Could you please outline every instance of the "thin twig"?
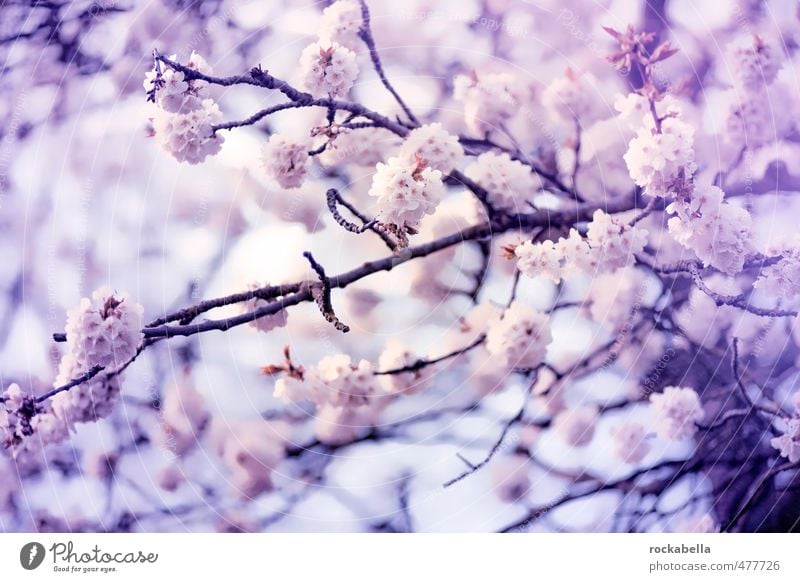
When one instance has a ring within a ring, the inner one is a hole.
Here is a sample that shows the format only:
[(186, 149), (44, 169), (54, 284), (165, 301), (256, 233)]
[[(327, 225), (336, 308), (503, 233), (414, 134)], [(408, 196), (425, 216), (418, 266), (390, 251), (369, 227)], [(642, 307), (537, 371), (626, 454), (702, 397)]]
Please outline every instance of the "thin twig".
[(420, 122), (397, 92), (389, 81), (386, 75), (375, 44), (371, 29), (371, 18), (369, 9), (365, 0), (360, 0), (362, 16), (362, 25), (358, 32), (358, 36), (361, 38), (368, 48), (374, 68), (384, 86), (391, 94), (400, 106), (408, 118), (415, 126), (419, 126)]

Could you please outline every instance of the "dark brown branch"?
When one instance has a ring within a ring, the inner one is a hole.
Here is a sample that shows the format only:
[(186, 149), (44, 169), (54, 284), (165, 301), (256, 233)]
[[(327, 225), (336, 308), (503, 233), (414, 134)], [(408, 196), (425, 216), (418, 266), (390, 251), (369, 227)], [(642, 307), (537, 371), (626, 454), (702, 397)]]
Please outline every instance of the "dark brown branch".
[(486, 336), (482, 335), (465, 347), (455, 350), (437, 358), (429, 359), (419, 359), (415, 362), (409, 365), (398, 368), (376, 372), (375, 375), (391, 375), (411, 372), (415, 372), (426, 367), (440, 363), (464, 354), (470, 351), (484, 342)]
[[(342, 197), (336, 188), (332, 188), (327, 191), (326, 197), (327, 199), (327, 207), (333, 216), (335, 221), (346, 230), (353, 233), (360, 234), (368, 230), (376, 233), (382, 239), (389, 249), (393, 251), (397, 250), (397, 246), (390, 236), (382, 230), (375, 227), (377, 221), (374, 219), (369, 219), (356, 208)], [(339, 211), (337, 205), (342, 205), (362, 222), (361, 226), (354, 224), (343, 217)]]
[(327, 276), (324, 269), (320, 263), (316, 261), (310, 252), (304, 252), (303, 255), (308, 261), (320, 280), (320, 285), (310, 287), (312, 296), (325, 319), (341, 332), (346, 333), (350, 331), (349, 327), (340, 321), (334, 311), (331, 300), (331, 284), (330, 280)]

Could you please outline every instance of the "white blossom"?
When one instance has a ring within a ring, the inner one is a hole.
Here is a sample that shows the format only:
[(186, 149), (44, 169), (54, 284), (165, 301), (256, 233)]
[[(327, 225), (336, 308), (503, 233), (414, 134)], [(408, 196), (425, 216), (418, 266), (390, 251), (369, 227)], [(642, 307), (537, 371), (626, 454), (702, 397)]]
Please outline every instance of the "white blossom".
[(415, 228), (425, 215), (433, 214), (444, 193), (441, 171), (426, 166), (423, 160), (419, 159), (413, 161), (400, 156), (390, 158), (386, 163), (378, 163), (368, 195), (377, 198), (378, 217), (381, 222), (403, 227)]
[(31, 407), (31, 401), (26, 396), (18, 384), (13, 383), (3, 392), (0, 407), (0, 443), (6, 447), (16, 445), (32, 434), (33, 430), (30, 424), (31, 413), (26, 413), (25, 406)]
[[(71, 426), (78, 422), (89, 422), (109, 416), (117, 402), (122, 387), (119, 376), (109, 377), (101, 373), (94, 378), (52, 397), (51, 404), (54, 415), (62, 422)], [(71, 357), (67, 356), (61, 360), (55, 385), (63, 385), (86, 372), (82, 367), (77, 367)], [(60, 435), (60, 429), (55, 419), (39, 419), (38, 423), (44, 423), (47, 430), (54, 430), (56, 435)]]
[(197, 444), (209, 419), (209, 414), (203, 398), (197, 390), (182, 381), (174, 384), (165, 392), (160, 410), (161, 414), (160, 430), (157, 439), (163, 447), (177, 456), (182, 456)]
[(790, 463), (797, 463), (800, 459), (800, 417), (795, 417), (786, 421), (786, 427), (783, 434), (777, 437), (772, 438), (770, 442), (772, 447), (778, 450), (781, 457), (787, 458)]
[(523, 455), (516, 454), (498, 459), (492, 462), (491, 475), (494, 492), (500, 500), (509, 503), (515, 503), (527, 496), (531, 487), (531, 482), (528, 472), (530, 465), (529, 459)]
[[(88, 372), (97, 365), (110, 371), (126, 363), (134, 357), (144, 338), (141, 331), (143, 308), (134, 302), (125, 294), (116, 293), (106, 286), (93, 292), (91, 299), (84, 297), (76, 308), (68, 312), (66, 328), (67, 350), (59, 365), (59, 373), (54, 383), (56, 387), (66, 384)], [(93, 378), (52, 397), (51, 402), (55, 415), (70, 425), (79, 422), (89, 422), (109, 415), (116, 402), (121, 388), (119, 376), (100, 373)], [(40, 419), (41, 423), (49, 430), (56, 428), (46, 419)]]
[(792, 243), (780, 247), (775, 254), (781, 257), (778, 261), (762, 268), (753, 286), (774, 297), (792, 299), (800, 295), (800, 236), (796, 236)]
[(606, 273), (593, 278), (588, 296), (592, 299), (588, 309), (593, 320), (616, 330), (621, 329), (630, 324), (632, 319), (643, 306), (646, 287), (646, 281), (643, 274), (632, 266), (612, 273)]
[(472, 131), (481, 135), (496, 130), (507, 120), (517, 113), (520, 101), (514, 76), (507, 73), (493, 73), (482, 75), (458, 75), (454, 81), (454, 98), (464, 104), (464, 117), (468, 128)]
[(656, 131), (652, 118), (646, 117), (646, 124), (629, 143), (628, 149), (624, 156), (631, 178), (649, 194), (653, 196), (666, 196), (684, 187), (686, 180), (692, 176), (697, 168), (694, 159), (694, 128), (677, 117), (668, 117), (661, 122), (661, 132)]
[(308, 153), (309, 145), (307, 141), (296, 141), (279, 134), (273, 134), (262, 149), (262, 166), (267, 174), (277, 182), (281, 187), (289, 189), (301, 187), (307, 175), (310, 158)]
[(514, 248), (514, 254), (518, 260), (517, 266), (523, 274), (531, 277), (544, 276), (557, 283), (571, 272), (583, 272), (594, 275), (598, 272), (614, 272), (629, 266), (636, 262), (636, 254), (643, 250), (647, 242), (647, 230), (629, 226), (616, 217), (598, 209), (589, 223), (586, 238), (582, 237), (577, 230), (571, 229), (567, 238), (560, 238), (558, 242), (546, 241), (539, 243), (526, 242)]
[[(280, 309), (276, 313), (264, 316), (249, 322), (248, 325), (262, 332), (269, 332), (276, 328), (282, 327), (287, 324), (288, 312), (286, 309)], [(260, 308), (268, 306), (277, 300), (273, 300), (269, 301), (258, 297), (254, 297), (239, 304), (241, 313), (252, 313)], [(251, 282), (248, 286), (248, 291), (254, 291), (269, 285), (267, 283)]]
[(463, 156), (464, 152), (457, 137), (447, 132), (440, 123), (433, 123), (418, 127), (410, 132), (403, 143), (399, 154), (412, 160), (418, 158), (423, 159), (428, 166), (445, 174), (449, 174)]
[(143, 339), (142, 328), (143, 308), (138, 304), (134, 303), (126, 293), (113, 292), (109, 287), (101, 287), (93, 292), (91, 298), (83, 298), (75, 309), (68, 311), (65, 329), (69, 354), (74, 358), (76, 366), (88, 369), (97, 365), (105, 367), (119, 365), (132, 358)]
[(358, 32), (363, 23), (361, 7), (355, 0), (337, 0), (323, 10), (319, 30), (319, 36), (326, 41), (339, 44), (352, 50), (358, 49), (360, 43)]
[[(417, 393), (424, 389), (428, 374), (424, 367), (413, 371), (391, 374), (380, 374), (379, 380), (384, 392), (388, 394), (412, 394)], [(394, 340), (387, 343), (378, 360), (378, 367), (380, 371), (396, 370), (415, 365), (420, 359), (408, 346), (399, 341)]]
[(524, 210), (524, 202), (531, 199), (536, 192), (541, 189), (541, 181), (532, 171), (530, 167), (516, 160), (512, 160), (507, 153), (486, 152), (482, 154), (471, 164), (465, 169), (465, 176), (476, 182), (487, 191), (487, 200), (495, 209), (520, 212)]
[(548, 315), (540, 313), (516, 300), (503, 312), (502, 316), (495, 319), (489, 325), (486, 337), (486, 349), (507, 366), (517, 368), (534, 368), (538, 366), (544, 361), (548, 346), (552, 340)]
[(153, 128), (154, 134), (160, 146), (177, 160), (191, 164), (197, 164), (204, 161), (206, 157), (217, 154), (221, 148), (224, 138), (213, 131), (213, 126), (219, 123), (222, 119), (222, 115), (216, 103), (210, 99), (204, 99), (199, 108), (183, 113), (169, 113), (161, 110), (157, 111), (153, 118)]
[(306, 47), (301, 54), (299, 64), (302, 86), (316, 97), (345, 97), (352, 87), (359, 73), (355, 53), (346, 47), (333, 42), (328, 42), (321, 40)]
[(762, 92), (748, 92), (739, 98), (733, 100), (728, 107), (723, 126), (725, 140), (740, 147), (744, 146), (751, 150), (764, 146), (774, 145), (779, 142), (786, 128), (786, 123), (779, 110), (783, 104), (778, 102), (776, 92), (770, 93)]
[(350, 163), (366, 167), (373, 167), (378, 163), (385, 160), (389, 152), (397, 146), (399, 142), (397, 137), (386, 129), (378, 127), (368, 127), (350, 131), (339, 131), (323, 152), (319, 156), (319, 160), (327, 166), (334, 166), (339, 164)]
[(603, 101), (598, 94), (597, 79), (589, 73), (580, 74), (568, 69), (566, 74), (551, 81), (545, 89), (542, 95), (542, 101), (545, 107), (558, 117), (565, 121), (577, 120), (583, 125), (589, 125), (603, 116), (604, 112), (602, 105)]
[(757, 90), (772, 83), (775, 79), (781, 66), (780, 51), (759, 36), (749, 36), (740, 38), (729, 44), (727, 48), (728, 66), (733, 71), (735, 80), (743, 88), (747, 90)]
[(595, 428), (598, 416), (598, 409), (594, 406), (583, 406), (583, 407), (571, 409), (565, 409), (557, 414), (553, 420), (553, 429), (561, 438), (566, 443), (573, 447), (583, 447), (589, 444), (594, 436)]
[(591, 247), (585, 238), (574, 228), (570, 230), (567, 238), (560, 238), (556, 246), (561, 255), (563, 272), (568, 275), (574, 272), (582, 272), (591, 274), (595, 274), (598, 270), (600, 266), (599, 261), (599, 255)]
[(285, 458), (285, 446), (282, 435), (270, 424), (262, 420), (250, 420), (223, 426), (217, 425), (213, 436), (216, 451), (222, 462), (230, 472), (230, 483), (243, 499), (251, 499), (273, 489), (272, 474), (275, 468)]
[(752, 218), (746, 209), (731, 204), (725, 201), (723, 191), (716, 186), (697, 187), (688, 202), (677, 201), (667, 206), (667, 212), (678, 215), (669, 219), (668, 224), (670, 234), (683, 246), (692, 250), (705, 265), (714, 267), (728, 274), (735, 274), (741, 271), (747, 254), (752, 250), (751, 244)]
[[(160, 62), (158, 66), (161, 70), (160, 77), (155, 67), (146, 74), (144, 85), (146, 91), (155, 91), (155, 101), (157, 106), (167, 112), (183, 114), (203, 108), (203, 102), (208, 96), (208, 83), (199, 79), (187, 79), (183, 71), (176, 70)], [(206, 75), (212, 75), (212, 69), (200, 55), (193, 51), (185, 66)], [(169, 60), (176, 61), (178, 55), (171, 55)]]
[(517, 265), (521, 273), (532, 278), (540, 276), (546, 277), (556, 283), (560, 283), (562, 276), (562, 250), (549, 240), (545, 240), (540, 243), (533, 243), (529, 239), (514, 248), (514, 254), (518, 260)]
[(349, 355), (340, 354), (325, 357), (314, 366), (303, 373), (302, 378), (296, 376), (288, 375), (278, 380), (275, 385), (274, 396), (288, 402), (310, 401), (320, 406), (324, 404), (340, 407), (350, 407), (367, 405), (380, 389), (373, 364), (363, 359), (354, 364)]
[(651, 445), (646, 440), (647, 433), (645, 428), (641, 423), (635, 422), (627, 422), (616, 426), (612, 430), (612, 434), (614, 441), (613, 453), (619, 459), (628, 464), (636, 464), (642, 461), (647, 455), (651, 449)]
[(345, 444), (352, 441), (367, 432), (378, 423), (381, 414), (392, 399), (386, 397), (372, 399), (367, 405), (352, 407), (342, 407), (329, 404), (323, 404), (317, 408), (314, 421), (314, 434), (320, 442), (333, 446)]
[(11, 448), (14, 458), (21, 458), (26, 453), (34, 453), (39, 452), (42, 445), (53, 444), (63, 441), (69, 437), (69, 426), (65, 420), (56, 416), (47, 402), (36, 407), (32, 396), (23, 392), (17, 383), (13, 383), (4, 391), (0, 405), (0, 447)]
[(629, 226), (616, 217), (598, 209), (593, 215), (592, 221), (588, 225), (586, 238), (592, 250), (596, 254), (600, 270), (605, 271), (612, 271), (626, 267), (634, 263), (636, 254), (642, 251), (647, 241), (647, 232), (640, 228)]
[[(644, 126), (653, 128), (652, 112), (649, 100), (645, 97), (637, 93), (628, 93), (626, 94), (617, 94), (614, 103), (614, 108), (618, 113), (616, 118), (626, 127), (634, 132), (638, 131)], [(679, 117), (682, 113), (682, 108), (676, 98), (668, 94), (655, 103), (656, 114), (663, 119)]]
[(650, 395), (650, 405), (654, 418), (655, 429), (658, 435), (666, 440), (678, 441), (692, 437), (697, 431), (696, 423), (701, 422), (705, 414), (697, 392), (691, 388), (673, 387), (666, 387), (662, 393), (655, 393)]

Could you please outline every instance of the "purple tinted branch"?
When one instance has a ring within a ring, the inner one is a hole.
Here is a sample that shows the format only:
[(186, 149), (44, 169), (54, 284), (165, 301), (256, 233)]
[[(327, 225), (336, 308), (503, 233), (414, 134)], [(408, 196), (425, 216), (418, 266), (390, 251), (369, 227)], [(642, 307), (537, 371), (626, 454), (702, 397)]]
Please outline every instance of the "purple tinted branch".
[(384, 86), (391, 94), (403, 110), (407, 117), (415, 126), (419, 126), (420, 122), (397, 92), (389, 81), (386, 75), (375, 44), (371, 29), (371, 22), (369, 9), (365, 0), (360, 0), (363, 23), (357, 35), (361, 38), (368, 48), (374, 68)]

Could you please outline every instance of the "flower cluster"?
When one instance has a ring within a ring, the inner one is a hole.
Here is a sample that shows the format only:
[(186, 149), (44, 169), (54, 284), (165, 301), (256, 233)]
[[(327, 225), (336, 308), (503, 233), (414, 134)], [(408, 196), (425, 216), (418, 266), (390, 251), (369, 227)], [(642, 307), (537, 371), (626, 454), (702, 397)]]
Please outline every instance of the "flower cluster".
[(594, 435), (595, 427), (598, 417), (598, 409), (594, 406), (585, 406), (577, 409), (564, 409), (555, 416), (553, 420), (553, 430), (568, 444), (573, 447), (583, 447), (588, 445), (591, 441)]
[(649, 117), (645, 117), (646, 122), (629, 144), (628, 149), (624, 156), (631, 178), (651, 196), (663, 196), (682, 191), (696, 170), (696, 164), (694, 160), (694, 128), (676, 116), (670, 116), (660, 122), (660, 130), (656, 129), (654, 121)]
[(358, 34), (363, 22), (361, 9), (357, 1), (351, 0), (337, 0), (323, 10), (319, 30), (320, 38), (354, 50), (358, 48), (360, 41)]
[(592, 299), (588, 308), (589, 314), (594, 321), (604, 324), (613, 329), (621, 329), (630, 323), (633, 317), (642, 306), (647, 288), (647, 281), (642, 271), (632, 267), (627, 267), (614, 273), (605, 273), (593, 278), (588, 295)]
[(800, 295), (800, 236), (796, 236), (793, 243), (782, 246), (774, 253), (770, 253), (781, 257), (776, 263), (765, 266), (761, 271), (753, 286), (775, 297), (792, 299)]
[(472, 131), (481, 135), (494, 131), (517, 112), (520, 100), (513, 75), (506, 73), (493, 73), (479, 76), (475, 72), (471, 75), (458, 75), (454, 81), (454, 98), (464, 104), (464, 117), (468, 128)]
[[(185, 73), (157, 62), (155, 69), (147, 73), (144, 86), (158, 108), (152, 118), (153, 132), (160, 146), (178, 161), (193, 164), (201, 163), (207, 156), (214, 155), (220, 151), (224, 139), (214, 131), (214, 126), (220, 122), (222, 118), (219, 108), (214, 101), (207, 96), (207, 83), (198, 79), (187, 80)], [(193, 51), (185, 67), (207, 75), (211, 74), (211, 69), (204, 59)], [(174, 54), (170, 60), (176, 60)]]
[[(255, 319), (248, 324), (257, 330), (263, 332), (268, 332), (276, 328), (285, 326), (287, 322), (288, 312), (285, 308), (278, 311), (278, 312)], [(274, 302), (274, 300), (270, 301), (254, 297), (253, 298), (239, 304), (238, 303), (241, 313), (251, 313)], [(248, 285), (248, 290), (254, 291), (268, 285), (267, 284), (261, 285), (257, 282), (253, 282)]]
[(13, 383), (3, 392), (0, 407), (0, 444), (3, 448), (15, 446), (21, 443), (34, 432), (31, 421), (35, 411), (35, 405), (32, 399), (25, 394), (17, 384)]
[(614, 441), (614, 446), (613, 451), (615, 456), (624, 462), (630, 464), (636, 464), (642, 461), (651, 450), (651, 446), (646, 439), (647, 434), (645, 428), (641, 423), (635, 422), (627, 422), (612, 428), (612, 434)]
[(743, 90), (757, 91), (770, 84), (774, 81), (781, 66), (779, 51), (761, 37), (757, 35), (752, 37), (742, 37), (729, 44), (727, 48), (729, 65), (734, 72), (735, 80)]
[(273, 134), (263, 147), (261, 160), (264, 171), (282, 187), (289, 189), (297, 188), (301, 186), (306, 177), (310, 158), (308, 152), (309, 147), (306, 141), (295, 141), (280, 134)]
[(346, 95), (352, 87), (358, 75), (358, 69), (355, 52), (335, 42), (328, 42), (321, 40), (306, 47), (300, 57), (299, 64), (302, 86), (315, 96), (320, 97), (329, 96), (334, 98)]
[(549, 319), (547, 315), (540, 313), (516, 300), (498, 317), (489, 323), (488, 330), (486, 334), (486, 347), (489, 353), (505, 366), (512, 368), (534, 368), (540, 365), (545, 359), (548, 346), (552, 340)]
[(666, 387), (662, 393), (655, 393), (650, 396), (651, 407), (654, 417), (654, 424), (658, 435), (666, 440), (679, 441), (694, 436), (697, 430), (696, 423), (701, 422), (705, 416), (704, 411), (697, 392), (691, 388), (673, 387)]
[(558, 242), (546, 241), (538, 244), (527, 240), (513, 249), (514, 256), (518, 259), (518, 267), (522, 273), (530, 277), (545, 276), (558, 283), (570, 271), (583, 271), (591, 274), (621, 269), (634, 263), (636, 254), (642, 251), (647, 241), (647, 231), (627, 225), (617, 218), (598, 209), (588, 225), (586, 238), (582, 237), (577, 230), (572, 228), (567, 238), (560, 238)]
[[(647, 241), (647, 232), (642, 229), (628, 226), (617, 218), (599, 209), (593, 215), (592, 221), (588, 224), (586, 240), (590, 249), (590, 253), (596, 256), (595, 260), (602, 271), (613, 271), (631, 265), (635, 260), (635, 254), (641, 252)], [(585, 250), (580, 252), (585, 254)]]
[(445, 130), (440, 123), (433, 123), (416, 128), (409, 133), (400, 150), (400, 155), (412, 160), (418, 158), (423, 159), (428, 166), (445, 174), (451, 173), (465, 153), (456, 136), (452, 135)]
[[(143, 340), (142, 327), (143, 308), (139, 304), (133, 303), (127, 295), (114, 293), (109, 287), (103, 287), (94, 292), (91, 299), (83, 298), (77, 307), (69, 312), (66, 326), (67, 350), (60, 363), (56, 386), (65, 384), (98, 366), (111, 370), (125, 364), (134, 357)], [(103, 374), (70, 389), (56, 394), (51, 400), (53, 412), (70, 426), (77, 422), (89, 422), (108, 415), (116, 402), (120, 389), (120, 376)]]
[(288, 402), (308, 400), (320, 406), (326, 404), (339, 407), (352, 407), (366, 405), (379, 389), (373, 364), (363, 359), (354, 365), (349, 355), (339, 354), (323, 358), (313, 368), (294, 374), (288, 374), (275, 382), (274, 396)]
[(328, 167), (346, 163), (367, 167), (372, 167), (385, 159), (388, 152), (396, 148), (399, 139), (388, 130), (378, 127), (367, 127), (352, 131), (348, 131), (340, 128), (333, 139), (329, 141), (326, 148), (319, 156), (319, 160)]
[(538, 243), (527, 240), (515, 247), (513, 252), (518, 261), (517, 265), (520, 272), (532, 278), (540, 276), (546, 277), (556, 283), (560, 282), (562, 277), (562, 269), (563, 249), (561, 240), (558, 244), (548, 240)]
[[(424, 368), (420, 370), (389, 374), (382, 374), (379, 378), (383, 391), (388, 394), (412, 394), (420, 392), (424, 387), (428, 375)], [(381, 371), (388, 371), (406, 368), (415, 364), (420, 359), (409, 347), (398, 341), (390, 341), (385, 347), (378, 360), (378, 366)]]
[(154, 134), (160, 146), (178, 161), (196, 164), (203, 162), (206, 157), (217, 154), (221, 148), (224, 138), (214, 131), (214, 126), (222, 120), (222, 115), (216, 103), (210, 99), (204, 99), (197, 108), (187, 112), (172, 114), (162, 110), (157, 111), (153, 118), (153, 128)]
[(277, 434), (277, 429), (263, 420), (238, 422), (234, 425), (218, 426), (213, 437), (216, 453), (230, 472), (231, 485), (243, 499), (251, 499), (273, 489), (272, 474), (275, 467), (285, 458), (286, 448), (282, 435)]
[(772, 144), (778, 139), (785, 129), (781, 118), (775, 114), (780, 109), (778, 97), (767, 95), (763, 92), (757, 93), (748, 92), (743, 95), (735, 95), (730, 104), (724, 123), (724, 136), (726, 140), (739, 146), (743, 145), (750, 149)]
[(378, 163), (369, 192), (370, 196), (377, 198), (378, 219), (383, 223), (392, 224), (401, 229), (415, 229), (423, 217), (428, 214), (433, 214), (443, 195), (444, 189), (441, 171), (428, 167), (422, 157), (411, 160), (403, 156), (391, 157), (386, 163)]
[(780, 456), (786, 458), (792, 463), (797, 463), (800, 459), (800, 417), (795, 417), (786, 421), (785, 433), (777, 437), (772, 438), (770, 442), (772, 447), (776, 449), (780, 452)]
[(177, 383), (165, 392), (160, 410), (161, 414), (161, 425), (156, 437), (162, 447), (178, 457), (183, 456), (197, 444), (209, 420), (209, 414), (202, 396), (194, 388), (184, 383)]
[(578, 121), (583, 125), (589, 125), (603, 116), (602, 101), (597, 95), (597, 79), (589, 73), (578, 74), (571, 69), (567, 69), (566, 74), (552, 81), (545, 89), (542, 95), (542, 101), (546, 108), (556, 116), (566, 121)]
[[(161, 69), (163, 65), (159, 64), (147, 73), (143, 84), (146, 91), (153, 95), (155, 103), (163, 110), (170, 113), (185, 113), (202, 108), (203, 101), (208, 97), (208, 84), (198, 79), (186, 79), (185, 73), (168, 67)], [(211, 68), (201, 56), (193, 51), (185, 67), (209, 76), (212, 72)], [(173, 61), (177, 60), (177, 55), (172, 55), (168, 58)]]
[(531, 487), (531, 481), (529, 475), (530, 460), (525, 456), (520, 454), (516, 454), (499, 459), (493, 464), (491, 477), (494, 491), (500, 500), (509, 503), (514, 503), (519, 501), (527, 495)]
[(742, 269), (746, 256), (751, 250), (751, 242), (752, 218), (746, 209), (727, 203), (724, 199), (724, 192), (716, 186), (697, 187), (689, 200), (679, 199), (667, 207), (667, 212), (677, 214), (668, 221), (669, 232), (684, 247), (691, 249), (706, 266), (712, 266), (728, 274), (738, 273)]
[(486, 190), (488, 202), (496, 209), (519, 212), (523, 210), (522, 205), (525, 200), (529, 200), (542, 186), (541, 180), (532, 172), (530, 167), (512, 158), (506, 153), (487, 152), (482, 154), (471, 164), (465, 169), (465, 175), (477, 183)]
[(330, 445), (339, 445), (350, 442), (357, 438), (378, 423), (381, 414), (390, 401), (386, 398), (377, 398), (362, 406), (352, 407), (343, 407), (324, 404), (318, 407), (315, 414), (314, 429), (316, 437), (320, 442)]

